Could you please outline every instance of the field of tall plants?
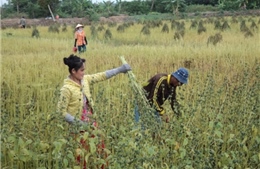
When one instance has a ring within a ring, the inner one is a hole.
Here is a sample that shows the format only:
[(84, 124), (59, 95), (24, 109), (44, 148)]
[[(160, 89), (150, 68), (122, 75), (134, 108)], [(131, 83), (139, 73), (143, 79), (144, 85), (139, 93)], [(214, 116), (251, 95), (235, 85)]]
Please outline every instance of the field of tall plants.
[[(99, 130), (88, 129), (81, 137), (87, 140), (90, 148), (86, 150), (81, 147), (62, 116), (55, 111), (59, 94), (59, 90), (68, 74), (68, 69), (63, 63), (63, 57), (67, 57), (71, 54), (74, 43), (73, 26), (53, 24), (49, 27), (38, 27), (23, 29), (8, 29), (1, 30), (2, 43), (1, 48), (1, 169), (58, 169), (81, 168), (75, 162), (75, 149), (80, 148), (89, 169), (99, 168), (103, 164), (112, 169), (162, 169), (177, 169), (222, 168), (251, 169), (260, 168), (260, 47), (260, 20), (259, 16), (243, 16), (243, 17), (199, 18), (180, 20), (141, 21), (120, 23), (95, 23), (84, 27), (88, 41), (87, 52), (79, 55), (86, 59), (86, 73), (90, 74), (107, 70), (121, 65), (120, 55), (124, 57), (131, 66), (137, 82), (140, 86), (156, 73), (172, 73), (180, 67), (186, 67), (190, 74), (188, 84), (177, 89), (177, 99), (179, 103), (173, 113), (167, 101), (164, 106), (170, 119), (168, 123), (160, 122), (143, 102), (140, 95), (133, 86), (133, 79), (129, 79), (127, 74), (121, 74), (108, 80), (94, 85), (91, 89), (95, 104), (95, 117), (99, 124)], [(97, 152), (97, 145), (101, 137), (104, 138), (106, 159)], [(141, 113), (140, 122), (136, 123), (134, 119), (134, 113), (137, 109)]]

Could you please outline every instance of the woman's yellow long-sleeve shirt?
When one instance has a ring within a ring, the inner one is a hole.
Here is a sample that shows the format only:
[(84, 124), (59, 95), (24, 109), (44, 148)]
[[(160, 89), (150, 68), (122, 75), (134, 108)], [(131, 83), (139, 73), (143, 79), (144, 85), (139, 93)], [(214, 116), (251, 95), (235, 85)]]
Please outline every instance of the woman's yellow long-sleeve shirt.
[(62, 113), (63, 117), (64, 116), (68, 113), (73, 116), (77, 118), (80, 118), (82, 112), (83, 106), (83, 95), (84, 93), (89, 102), (89, 105), (93, 108), (94, 103), (92, 97), (91, 98), (90, 85), (91, 85), (98, 82), (103, 81), (107, 79), (105, 71), (100, 73), (98, 73), (90, 75), (85, 75), (82, 81), (82, 85), (80, 85), (75, 82), (69, 78), (65, 79), (62, 87), (60, 91), (60, 95), (58, 103), (58, 113)]

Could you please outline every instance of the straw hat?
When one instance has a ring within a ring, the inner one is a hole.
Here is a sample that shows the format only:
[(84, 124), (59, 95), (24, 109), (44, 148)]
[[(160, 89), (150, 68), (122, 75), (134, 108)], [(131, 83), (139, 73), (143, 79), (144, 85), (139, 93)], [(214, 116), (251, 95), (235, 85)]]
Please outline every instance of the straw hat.
[(77, 24), (76, 28), (75, 26), (76, 29), (80, 27), (85, 27), (83, 25), (79, 24)]

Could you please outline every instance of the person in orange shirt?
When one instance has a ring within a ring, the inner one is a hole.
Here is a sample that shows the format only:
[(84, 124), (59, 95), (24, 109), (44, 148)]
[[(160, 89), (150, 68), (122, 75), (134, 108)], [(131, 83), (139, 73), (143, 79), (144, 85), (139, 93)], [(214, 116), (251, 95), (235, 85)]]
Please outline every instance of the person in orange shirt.
[(84, 26), (80, 24), (77, 24), (75, 33), (75, 36), (74, 49), (73, 49), (75, 53), (78, 50), (79, 53), (85, 52), (86, 50), (86, 45), (88, 44), (84, 30), (83, 31)]

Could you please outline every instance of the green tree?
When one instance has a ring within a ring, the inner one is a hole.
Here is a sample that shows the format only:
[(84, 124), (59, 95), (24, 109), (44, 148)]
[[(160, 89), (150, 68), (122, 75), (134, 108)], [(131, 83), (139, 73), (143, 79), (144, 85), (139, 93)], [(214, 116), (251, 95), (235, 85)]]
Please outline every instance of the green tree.
[(122, 11), (123, 11), (131, 15), (141, 14), (145, 14), (149, 13), (149, 10), (150, 8), (147, 2), (139, 0), (137, 0), (130, 2), (125, 2), (127, 1), (122, 2)]
[(13, 5), (14, 8), (18, 15), (20, 12), (24, 12), (26, 6), (28, 2), (28, 0), (12, 0), (10, 1), (11, 5)]
[(74, 17), (84, 17), (86, 16), (89, 9), (94, 7), (91, 1), (89, 0), (63, 0), (60, 4), (58, 11), (58, 13), (62, 14), (63, 15), (68, 15)]
[(187, 5), (213, 5), (213, 6), (218, 4), (218, 0), (186, 0)]
[(152, 11), (154, 7), (155, 1), (156, 0), (151, 0), (151, 4), (150, 11)]
[(248, 0), (237, 0), (238, 6), (239, 8), (243, 8), (246, 9), (246, 7), (248, 4)]
[(112, 13), (113, 9), (113, 2), (111, 1), (103, 1), (104, 6), (105, 10), (109, 13), (108, 14)]
[(116, 5), (118, 9), (118, 13), (122, 12), (121, 11), (122, 0), (116, 0)]
[[(166, 13), (171, 12), (173, 11), (166, 8), (165, 7), (165, 2), (164, 4), (162, 0), (155, 0), (153, 6), (153, 8), (152, 5), (151, 1), (147, 1), (151, 4), (148, 5), (151, 6), (152, 7), (152, 12), (153, 11), (161, 13)], [(150, 9), (151, 11), (151, 8)]]
[(218, 5), (220, 9), (227, 10), (236, 10), (240, 8), (247, 9), (255, 9), (260, 8), (260, 1), (258, 0), (235, 0), (237, 1), (233, 0), (218, 0)]
[(248, 9), (260, 9), (260, 1), (258, 0), (249, 0), (248, 3)]
[(48, 8), (48, 4), (49, 5), (53, 13), (55, 13), (59, 6), (59, 2), (60, 4), (59, 0), (38, 0), (38, 4), (40, 7), (42, 11), (42, 15), (45, 16), (49, 15), (50, 13)]
[(30, 18), (35, 18), (40, 17), (41, 14), (40, 9), (40, 5), (39, 7), (38, 3), (36, 3), (29, 1), (27, 5), (28, 15)]
[(166, 0), (161, 3), (164, 3), (166, 4), (165, 8), (169, 10), (174, 14), (178, 15), (180, 10), (184, 10), (185, 6), (186, 8), (186, 4), (185, 0)]

